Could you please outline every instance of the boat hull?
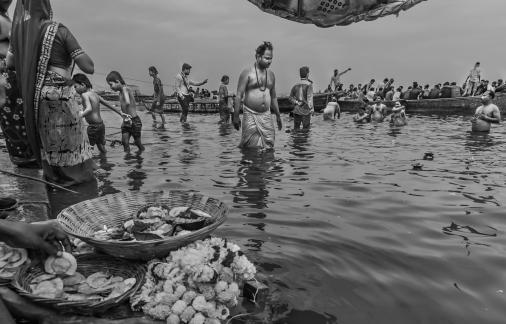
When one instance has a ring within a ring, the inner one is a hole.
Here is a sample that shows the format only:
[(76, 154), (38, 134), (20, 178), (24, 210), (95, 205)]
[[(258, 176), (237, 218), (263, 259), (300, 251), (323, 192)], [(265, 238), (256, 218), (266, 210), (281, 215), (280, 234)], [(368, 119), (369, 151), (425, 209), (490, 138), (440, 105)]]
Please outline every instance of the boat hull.
[[(191, 102), (189, 111), (195, 113), (215, 113), (219, 112), (219, 105), (217, 100), (211, 100), (197, 99), (192, 104)], [(179, 103), (176, 99), (167, 99), (164, 103), (163, 109), (164, 113), (176, 113), (181, 112), (181, 107)], [(148, 98), (142, 100), (143, 103), (147, 110), (151, 110), (151, 108), (153, 101), (152, 97)]]

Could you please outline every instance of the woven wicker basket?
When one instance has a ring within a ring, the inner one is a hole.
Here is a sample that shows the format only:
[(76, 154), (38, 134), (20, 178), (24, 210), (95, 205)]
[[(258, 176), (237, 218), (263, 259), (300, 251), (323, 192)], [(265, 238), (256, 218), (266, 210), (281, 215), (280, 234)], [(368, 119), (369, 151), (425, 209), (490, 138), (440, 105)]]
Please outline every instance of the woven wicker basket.
[(63, 299), (53, 299), (43, 298), (33, 295), (30, 288), (30, 282), (38, 276), (45, 273), (42, 264), (32, 265), (26, 265), (20, 268), (16, 274), (12, 282), (13, 288), (22, 296), (26, 297), (39, 304), (51, 307), (62, 313), (75, 313), (83, 315), (91, 315), (100, 314), (111, 308), (120, 304), (134, 294), (143, 285), (146, 270), (145, 265), (139, 262), (134, 262), (116, 258), (112, 258), (108, 255), (88, 254), (87, 255), (77, 256), (77, 271), (86, 276), (99, 271), (107, 272), (115, 276), (120, 276), (124, 278), (136, 278), (136, 284), (123, 294), (115, 298), (108, 299), (100, 302), (94, 301), (70, 301)]
[[(228, 207), (221, 201), (198, 193), (186, 191), (168, 191), (166, 192), (144, 193), (119, 193), (81, 202), (65, 209), (58, 215), (57, 219), (67, 233), (77, 237), (101, 251), (116, 257), (138, 260), (147, 260), (167, 256), (169, 252), (192, 242), (206, 237), (225, 221), (228, 213)], [(98, 230), (103, 229), (104, 224), (108, 227), (121, 227), (125, 221), (132, 218), (140, 208), (149, 204), (165, 205), (170, 208), (184, 206), (201, 210), (213, 216), (213, 223), (201, 229), (184, 236), (168, 237), (163, 239), (146, 241), (105, 241), (92, 238), (93, 234)]]

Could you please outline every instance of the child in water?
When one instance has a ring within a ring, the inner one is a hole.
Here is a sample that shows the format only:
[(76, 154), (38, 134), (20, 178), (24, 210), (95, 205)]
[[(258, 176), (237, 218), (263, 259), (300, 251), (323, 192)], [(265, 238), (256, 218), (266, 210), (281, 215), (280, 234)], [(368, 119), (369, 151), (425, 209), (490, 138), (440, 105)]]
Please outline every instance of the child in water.
[(90, 144), (92, 146), (96, 145), (101, 153), (106, 153), (105, 144), (105, 126), (100, 113), (100, 105), (101, 103), (124, 118), (130, 118), (130, 116), (117, 110), (108, 103), (93, 90), (91, 83), (87, 76), (79, 73), (73, 76), (74, 85), (76, 92), (80, 94), (84, 110), (80, 112), (80, 117), (85, 118), (88, 124), (87, 132)]
[(122, 142), (125, 152), (130, 152), (130, 147), (129, 142), (131, 137), (133, 137), (134, 141), (140, 152), (144, 151), (144, 147), (141, 141), (142, 122), (136, 111), (136, 101), (131, 89), (126, 85), (120, 73), (116, 71), (112, 71), (107, 75), (106, 80), (110, 87), (114, 91), (118, 91), (121, 108), (122, 112), (131, 116), (131, 119), (128, 118), (124, 119), (121, 129), (122, 135)]
[(394, 108), (392, 108), (392, 113), (391, 117), (390, 124), (394, 126), (403, 126), (407, 124), (407, 117), (405, 113), (405, 107), (400, 104), (401, 103), (397, 101), (395, 104)]
[(370, 116), (366, 111), (364, 106), (360, 106), (357, 114), (353, 117), (353, 121), (357, 123), (365, 123), (369, 122), (369, 118)]

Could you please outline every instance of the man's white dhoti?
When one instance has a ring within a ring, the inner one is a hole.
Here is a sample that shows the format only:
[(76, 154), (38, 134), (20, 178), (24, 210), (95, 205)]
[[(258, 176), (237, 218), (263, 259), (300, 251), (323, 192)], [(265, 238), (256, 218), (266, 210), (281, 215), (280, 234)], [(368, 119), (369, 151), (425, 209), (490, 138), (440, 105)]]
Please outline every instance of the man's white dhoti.
[(244, 108), (242, 123), (242, 138), (239, 147), (244, 148), (273, 148), (275, 137), (275, 129), (270, 110), (260, 113), (256, 112), (245, 106), (242, 107)]

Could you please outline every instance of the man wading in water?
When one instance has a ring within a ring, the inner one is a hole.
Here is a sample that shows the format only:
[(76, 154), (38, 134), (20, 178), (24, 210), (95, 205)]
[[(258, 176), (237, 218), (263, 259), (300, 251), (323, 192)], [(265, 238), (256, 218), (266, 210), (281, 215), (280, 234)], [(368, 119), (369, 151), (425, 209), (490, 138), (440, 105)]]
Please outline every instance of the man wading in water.
[(190, 72), (191, 68), (191, 64), (185, 63), (182, 66), (182, 71), (175, 78), (175, 86), (174, 88), (180, 105), (182, 110), (180, 120), (181, 123), (187, 123), (187, 117), (190, 107), (190, 103), (194, 101), (193, 94), (190, 93), (190, 86), (200, 86), (206, 84), (208, 80), (206, 79), (201, 82), (195, 82), (192, 80), (188, 79)]
[(237, 92), (233, 122), (235, 129), (239, 130), (241, 126), (239, 115), (242, 101), (244, 105), (242, 136), (239, 147), (244, 148), (252, 147), (263, 148), (270, 148), (274, 147), (275, 130), (271, 115), (271, 106), (272, 108), (272, 113), (276, 115), (278, 129), (282, 130), (282, 123), (278, 106), (275, 88), (275, 76), (273, 72), (268, 70), (271, 64), (273, 55), (273, 48), (271, 42), (265, 42), (256, 49), (256, 61), (253, 67), (243, 70), (239, 78)]
[(491, 102), (495, 97), (495, 93), (491, 91), (487, 91), (487, 92), (483, 94), (481, 98), (482, 104), (481, 106), (477, 108), (474, 118), (471, 120), (472, 124), (472, 132), (489, 132), (491, 127), (491, 123), (499, 124), (501, 119), (500, 112), (499, 108)]

